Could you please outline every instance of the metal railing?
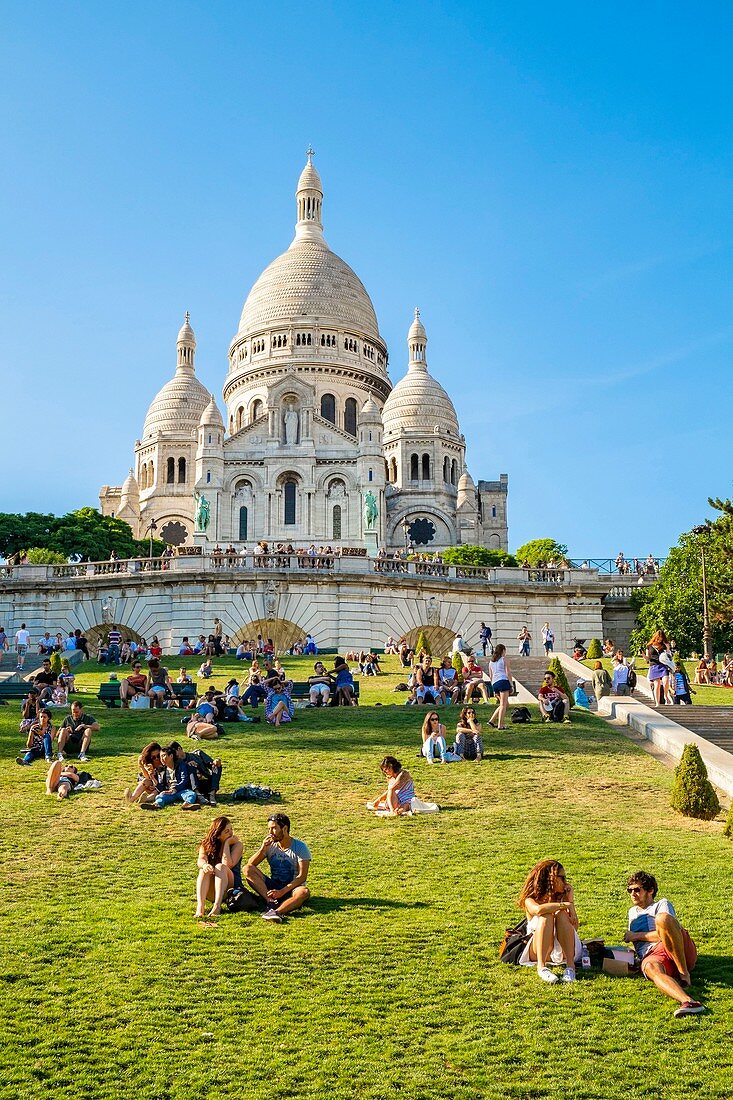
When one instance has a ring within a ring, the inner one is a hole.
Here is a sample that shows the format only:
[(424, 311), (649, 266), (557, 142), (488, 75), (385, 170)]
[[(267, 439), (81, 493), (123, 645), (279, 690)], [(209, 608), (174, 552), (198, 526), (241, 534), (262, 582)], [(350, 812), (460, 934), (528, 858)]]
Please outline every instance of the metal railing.
[(666, 557), (653, 557), (649, 556), (625, 558), (621, 559), (617, 556), (616, 558), (584, 559), (567, 559), (569, 566), (576, 569), (591, 570), (597, 570), (600, 575), (607, 576), (613, 575), (622, 576), (656, 576), (665, 562)]

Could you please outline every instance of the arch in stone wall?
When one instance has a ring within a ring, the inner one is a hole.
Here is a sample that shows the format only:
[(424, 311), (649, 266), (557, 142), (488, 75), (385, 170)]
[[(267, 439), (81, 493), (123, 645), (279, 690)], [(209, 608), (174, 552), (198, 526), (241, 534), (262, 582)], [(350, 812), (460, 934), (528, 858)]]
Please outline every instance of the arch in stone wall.
[(288, 651), (295, 642), (304, 641), (307, 633), (302, 627), (286, 619), (259, 619), (250, 621), (234, 632), (231, 636), (233, 645), (238, 646), (242, 641), (255, 640), (260, 633), (264, 639), (272, 638), (275, 645), (276, 653), (281, 654)]
[(453, 641), (455, 637), (455, 631), (444, 627), (431, 625), (416, 626), (403, 635), (411, 649), (415, 649), (420, 633), (424, 633), (425, 638), (434, 658), (443, 657), (451, 652)]
[[(133, 640), (139, 643), (142, 637), (142, 635), (125, 624), (119, 623), (104, 623), (92, 626), (82, 630), (88, 642), (89, 651), (94, 660), (96, 648), (100, 638), (106, 637), (110, 630), (117, 629), (122, 635), (123, 641), (128, 640)], [(151, 633), (149, 637), (146, 637), (146, 641), (150, 644), (153, 634)], [(61, 656), (64, 656), (63, 651)]]

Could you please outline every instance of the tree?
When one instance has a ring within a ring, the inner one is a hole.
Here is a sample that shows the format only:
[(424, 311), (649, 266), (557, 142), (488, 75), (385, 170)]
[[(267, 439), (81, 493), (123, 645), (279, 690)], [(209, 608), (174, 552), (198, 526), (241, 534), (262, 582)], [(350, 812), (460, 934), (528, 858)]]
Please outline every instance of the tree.
[[(12, 514), (0, 513), (0, 554), (6, 556), (31, 547), (35, 550), (49, 550), (61, 555), (64, 562), (73, 554), (91, 560), (107, 560), (114, 549), (119, 558), (147, 556), (151, 547), (148, 540), (135, 540), (128, 524), (121, 520), (103, 515), (97, 510), (88, 506), (60, 517), (40, 513)], [(153, 540), (153, 553), (158, 556), (164, 548), (164, 543)]]
[(715, 521), (706, 524), (703, 531), (693, 531), (682, 534), (661, 569), (658, 580), (652, 585), (632, 592), (631, 602), (637, 613), (638, 628), (631, 635), (632, 652), (641, 652), (656, 629), (662, 628), (668, 636), (674, 638), (681, 653), (685, 655), (702, 651), (703, 637), (702, 550), (705, 549), (708, 600), (713, 649), (717, 652), (725, 652), (733, 648), (733, 506), (730, 501), (711, 500), (710, 504), (723, 514)]
[(729, 810), (723, 831), (723, 835), (729, 839), (733, 839), (733, 802)]
[(551, 562), (561, 562), (565, 560), (567, 555), (567, 546), (559, 543), (550, 538), (532, 540), (522, 545), (516, 551), (515, 556), (521, 564), (525, 562), (534, 567), (547, 564)]
[(416, 655), (425, 654), (432, 655), (428, 642), (423, 631), (421, 630), (418, 637), (415, 649)]
[(451, 565), (513, 567), (517, 567), (517, 561), (515, 557), (500, 549), (468, 544), (463, 544), (459, 546), (450, 547), (441, 554), (444, 562)]
[(65, 564), (68, 560), (66, 556), (55, 551), (43, 548), (34, 547), (26, 551), (26, 557), (29, 564), (41, 565), (56, 564)]
[(696, 744), (689, 743), (685, 745), (681, 759), (675, 770), (671, 798), (672, 808), (686, 816), (706, 820), (711, 820), (716, 817), (720, 810), (720, 804), (714, 788), (709, 780), (706, 768)]
[(589, 643), (587, 651), (587, 658), (595, 660), (602, 658), (602, 649), (600, 639), (593, 638)]
[(554, 674), (556, 683), (560, 690), (564, 692), (568, 699), (570, 709), (574, 706), (574, 699), (563, 667), (558, 657), (554, 657), (549, 661), (548, 670)]

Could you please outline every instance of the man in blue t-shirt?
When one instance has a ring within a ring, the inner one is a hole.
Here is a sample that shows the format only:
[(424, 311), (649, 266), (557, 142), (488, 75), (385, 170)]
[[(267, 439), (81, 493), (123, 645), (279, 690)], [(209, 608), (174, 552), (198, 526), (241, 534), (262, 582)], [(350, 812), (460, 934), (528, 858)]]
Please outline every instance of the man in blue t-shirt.
[[(311, 858), (310, 850), (303, 841), (290, 836), (290, 819), (283, 813), (274, 813), (268, 820), (268, 834), (260, 848), (249, 860), (244, 871), (247, 882), (268, 905), (262, 914), (262, 918), (281, 924), (283, 917), (302, 907), (311, 896), (306, 884)], [(270, 875), (265, 876), (258, 866), (265, 860), (269, 863)]]

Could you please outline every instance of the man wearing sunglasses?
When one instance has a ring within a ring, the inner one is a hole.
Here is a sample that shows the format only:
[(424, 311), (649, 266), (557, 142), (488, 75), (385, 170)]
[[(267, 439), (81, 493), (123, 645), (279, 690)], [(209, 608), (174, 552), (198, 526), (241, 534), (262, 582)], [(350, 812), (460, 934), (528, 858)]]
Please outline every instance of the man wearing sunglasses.
[(627, 890), (632, 904), (628, 914), (628, 929), (624, 935), (624, 941), (633, 944), (640, 959), (642, 974), (656, 985), (659, 990), (680, 1003), (673, 1015), (679, 1017), (704, 1013), (707, 1008), (698, 1001), (690, 999), (688, 989), (691, 982), (690, 973), (697, 961), (697, 949), (688, 932), (679, 923), (672, 905), (666, 898), (656, 899), (658, 885), (653, 875), (643, 871), (637, 871), (628, 879)]

